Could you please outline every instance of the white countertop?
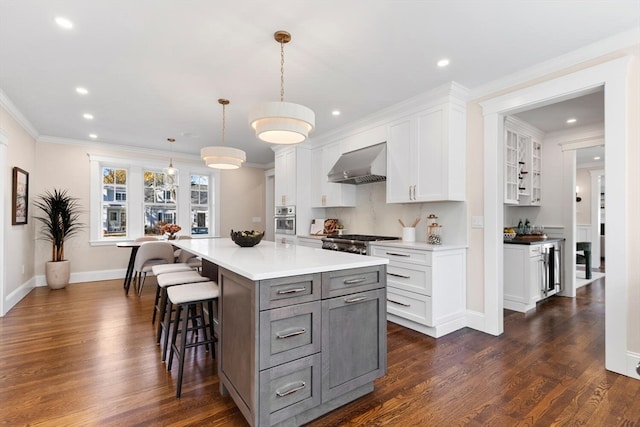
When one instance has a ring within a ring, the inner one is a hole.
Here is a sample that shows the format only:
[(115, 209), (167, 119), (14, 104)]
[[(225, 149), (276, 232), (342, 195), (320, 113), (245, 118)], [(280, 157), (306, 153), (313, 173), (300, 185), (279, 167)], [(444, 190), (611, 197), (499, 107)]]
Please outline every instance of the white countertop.
[(382, 246), (387, 247), (394, 247), (408, 249), (424, 250), (435, 251), (442, 251), (458, 249), (465, 249), (469, 246), (465, 245), (437, 245), (429, 244), (425, 242), (405, 242), (401, 240), (391, 240), (387, 241), (380, 241), (370, 242), (370, 245)]
[(322, 272), (388, 264), (388, 259), (377, 257), (359, 255), (267, 241), (262, 241), (256, 246), (249, 248), (244, 248), (237, 245), (229, 238), (208, 238), (206, 239), (188, 239), (171, 241), (174, 245), (189, 251), (228, 270), (232, 271), (251, 280), (260, 280)]

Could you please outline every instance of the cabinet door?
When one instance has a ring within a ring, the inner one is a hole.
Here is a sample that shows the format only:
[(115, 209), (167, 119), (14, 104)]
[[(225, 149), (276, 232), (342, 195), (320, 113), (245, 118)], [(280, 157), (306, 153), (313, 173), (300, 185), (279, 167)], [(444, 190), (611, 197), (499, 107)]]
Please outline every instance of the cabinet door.
[(543, 285), (541, 281), (543, 276), (542, 272), (543, 266), (541, 255), (539, 253), (530, 257), (529, 262), (529, 303), (534, 303), (538, 301), (543, 298), (543, 294), (542, 287)]
[(328, 299), (322, 302), (322, 399), (323, 403), (349, 392), (386, 374), (386, 317), (385, 288)]
[(386, 186), (388, 203), (400, 203), (413, 201), (413, 186), (411, 173), (412, 167), (411, 155), (412, 137), (412, 123), (411, 118), (405, 118), (389, 125), (388, 129), (387, 152), (387, 177)]
[(504, 204), (518, 204), (518, 159), (517, 147), (518, 135), (511, 130), (507, 129), (505, 131), (504, 168)]
[(337, 142), (322, 147), (313, 151), (312, 174), (312, 207), (351, 207), (355, 206), (355, 185), (332, 183), (327, 181), (327, 174), (336, 163), (343, 151), (341, 143)]
[(296, 152), (294, 147), (277, 152), (274, 159), (275, 167), (275, 206), (290, 205), (296, 205)]
[(445, 138), (443, 126), (445, 122), (444, 111), (441, 107), (419, 114), (416, 118), (416, 137), (410, 151), (410, 156), (413, 162), (414, 185), (413, 196), (413, 201), (430, 201), (443, 200), (447, 198), (444, 171), (447, 166), (447, 160), (445, 154)]

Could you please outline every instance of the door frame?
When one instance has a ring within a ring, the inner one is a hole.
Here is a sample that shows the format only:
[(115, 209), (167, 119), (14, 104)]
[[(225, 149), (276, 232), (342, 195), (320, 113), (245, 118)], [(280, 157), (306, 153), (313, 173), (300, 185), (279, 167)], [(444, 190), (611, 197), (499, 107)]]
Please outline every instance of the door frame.
[[(605, 168), (607, 175), (605, 196), (609, 231), (606, 235), (606, 246), (619, 248), (619, 253), (608, 261), (605, 309), (605, 368), (631, 377), (631, 369), (627, 365), (627, 341), (628, 283), (630, 272), (628, 236), (629, 204), (637, 201), (628, 201), (630, 195), (628, 181), (638, 174), (628, 167), (626, 155), (630, 141), (631, 128), (627, 91), (631, 90), (628, 81), (632, 79), (633, 57), (627, 56), (553, 79), (491, 99), (481, 103), (484, 117), (484, 213), (485, 220), (484, 239), (485, 331), (499, 336), (504, 330), (503, 301), (503, 157), (502, 141), (504, 116), (573, 98), (599, 87), (605, 88)], [(576, 187), (563, 183), (563, 192), (574, 194)], [(563, 208), (571, 209), (574, 200), (570, 197)]]

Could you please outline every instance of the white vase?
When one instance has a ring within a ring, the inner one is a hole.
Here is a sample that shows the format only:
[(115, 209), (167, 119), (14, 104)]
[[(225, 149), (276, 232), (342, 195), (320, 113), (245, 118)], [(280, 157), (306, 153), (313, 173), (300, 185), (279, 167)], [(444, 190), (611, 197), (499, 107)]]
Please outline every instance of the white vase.
[(45, 269), (45, 275), (47, 284), (50, 289), (61, 289), (65, 287), (69, 283), (70, 279), (70, 261), (66, 260), (62, 261), (50, 261), (46, 262)]

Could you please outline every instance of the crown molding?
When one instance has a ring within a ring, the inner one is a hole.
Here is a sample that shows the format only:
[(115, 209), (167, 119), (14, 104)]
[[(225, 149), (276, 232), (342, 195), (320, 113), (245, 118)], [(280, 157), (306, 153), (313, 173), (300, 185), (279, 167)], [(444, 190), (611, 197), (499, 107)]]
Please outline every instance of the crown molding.
[(583, 47), (566, 54), (554, 58), (513, 74), (501, 77), (493, 81), (470, 90), (469, 100), (477, 100), (510, 88), (520, 85), (549, 74), (560, 71), (572, 66), (614, 53), (618, 53), (618, 56), (625, 56), (638, 49), (640, 42), (640, 26), (638, 26)]
[(39, 132), (35, 128), (29, 121), (20, 111), (2, 89), (0, 89), (0, 106), (4, 108), (8, 113), (33, 139), (37, 140), (39, 136)]

